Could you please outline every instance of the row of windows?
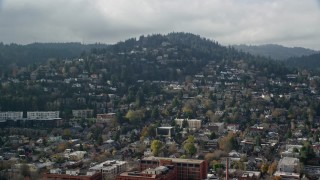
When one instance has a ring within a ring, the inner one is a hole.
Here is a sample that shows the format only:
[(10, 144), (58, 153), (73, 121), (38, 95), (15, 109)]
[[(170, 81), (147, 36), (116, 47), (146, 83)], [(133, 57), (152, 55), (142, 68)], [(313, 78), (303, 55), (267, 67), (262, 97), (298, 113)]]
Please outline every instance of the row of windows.
[[(194, 167), (199, 168), (200, 166), (200, 164), (194, 164), (190, 163), (192, 164), (186, 163), (176, 163), (178, 167)], [(153, 164), (159, 164), (157, 163), (159, 162), (155, 161), (142, 160), (141, 163), (142, 165)]]
[(10, 117), (11, 118), (22, 118), (23, 114), (24, 113), (0, 113), (0, 118), (6, 118)]
[(200, 164), (191, 164), (181, 163), (177, 163), (177, 166), (180, 167), (194, 167), (199, 168), (200, 166)]
[(151, 161), (143, 160), (142, 159), (141, 164), (158, 164), (158, 162), (156, 161)]

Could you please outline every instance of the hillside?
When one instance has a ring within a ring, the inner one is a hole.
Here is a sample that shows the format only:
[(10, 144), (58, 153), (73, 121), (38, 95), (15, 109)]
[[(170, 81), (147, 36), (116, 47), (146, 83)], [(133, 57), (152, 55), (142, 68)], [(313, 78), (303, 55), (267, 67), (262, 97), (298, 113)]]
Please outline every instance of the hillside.
[[(237, 84), (236, 90), (242, 86), (249, 86), (261, 87), (255, 85), (256, 78), (264, 82), (266, 78), (274, 78), (285, 79), (287, 74), (293, 74), (282, 64), (263, 57), (256, 57), (247, 53), (239, 52), (231, 47), (224, 47), (215, 42), (190, 33), (171, 33), (166, 35), (158, 35), (142, 36), (137, 39), (133, 38), (104, 48), (95, 48), (84, 54), (70, 58), (51, 60), (36, 64), (31, 64), (26, 67), (13, 65), (0, 68), (0, 79), (1, 83), (0, 90), (0, 108), (4, 111), (21, 110), (60, 110), (70, 116), (71, 109), (96, 108), (100, 107), (104, 109), (101, 113), (105, 112), (106, 102), (109, 98), (105, 94), (116, 94), (124, 99), (123, 103), (129, 103), (134, 102), (140, 105), (143, 101), (143, 93), (155, 96), (162, 93), (161, 89), (163, 85), (173, 84), (172, 88), (167, 86), (166, 91), (175, 87), (181, 90), (181, 84), (185, 85), (185, 90), (191, 90), (198, 86), (210, 88), (223, 83), (220, 88)], [(138, 91), (143, 87), (143, 92)], [(170, 93), (167, 98), (172, 98)], [(283, 91), (283, 88), (276, 91)]]
[(320, 70), (320, 53), (316, 53), (318, 54), (314, 54), (307, 56), (298, 57), (290, 58), (287, 61), (286, 59), (286, 64), (287, 64), (292, 67), (304, 68), (316, 70)]
[[(38, 65), (48, 63), (48, 58), (56, 58), (54, 70), (62, 69), (68, 71), (72, 70), (74, 75), (81, 72), (87, 72), (91, 73), (99, 71), (103, 71), (104, 79), (109, 79), (125, 81), (129, 83), (134, 82), (139, 79), (152, 80), (179, 80), (184, 79), (186, 75), (193, 75), (197, 72), (200, 72), (205, 65), (213, 61), (218, 63), (222, 61), (228, 62), (244, 60), (256, 66), (266, 67), (268, 73), (273, 74), (284, 73), (283, 66), (268, 59), (263, 57), (256, 57), (247, 53), (237, 51), (232, 47), (225, 47), (214, 41), (189, 33), (170, 33), (166, 35), (157, 34), (145, 36), (141, 36), (137, 39), (133, 38), (118, 43), (113, 45), (103, 45), (99, 44), (87, 45), (83, 45), (79, 43), (67, 43), (57, 44), (53, 43), (43, 44), (39, 43), (27, 45), (5, 45), (1, 44), (0, 65), (0, 75), (5, 76), (9, 75), (14, 71), (17, 76), (29, 77), (31, 71), (44, 72)], [(77, 64), (67, 64), (63, 60), (74, 60), (79, 58), (86, 59), (86, 63), (82, 66), (77, 66)], [(20, 67), (29, 67), (27, 72), (23, 69), (17, 72), (17, 67), (13, 63), (17, 64)]]
[(291, 48), (282, 46), (281, 45), (271, 44), (268, 44), (264, 45), (257, 46), (241, 45), (234, 45), (233, 47), (238, 50), (252, 54), (267, 57), (269, 57), (276, 60), (285, 60), (292, 57), (298, 57), (305, 56), (317, 53), (317, 51), (300, 47), (295, 47)]
[(188, 75), (193, 75), (198, 72), (201, 72), (204, 67), (210, 62), (214, 62), (218, 63), (223, 62), (229, 62), (245, 60), (245, 61), (258, 67), (265, 67), (270, 74), (275, 73), (277, 74), (285, 72), (284, 67), (280, 65), (280, 64), (263, 57), (256, 57), (246, 53), (240, 52), (231, 47), (225, 47), (214, 41), (189, 33), (172, 33), (165, 35), (161, 35), (157, 34), (148, 36), (142, 36), (137, 39), (133, 38), (110, 46), (106, 52), (99, 52), (95, 54), (101, 59), (99, 68), (105, 68), (108, 73), (106, 73), (106, 78), (110, 79), (111, 78), (134, 82), (138, 79), (151, 80), (183, 80)]

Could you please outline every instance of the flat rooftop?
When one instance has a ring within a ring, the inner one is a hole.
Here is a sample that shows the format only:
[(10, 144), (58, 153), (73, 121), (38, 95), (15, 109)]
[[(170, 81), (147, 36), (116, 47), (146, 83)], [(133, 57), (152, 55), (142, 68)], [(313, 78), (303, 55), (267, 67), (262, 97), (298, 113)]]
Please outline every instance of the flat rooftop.
[(127, 163), (126, 161), (120, 161), (112, 160), (108, 160), (110, 161), (106, 161), (96, 165), (88, 169), (91, 170), (99, 170), (103, 169), (106, 170), (110, 170), (118, 166), (119, 165), (123, 165)]
[(292, 165), (297, 164), (299, 163), (299, 159), (290, 157), (285, 157), (281, 159), (279, 163), (280, 164)]
[(139, 172), (124, 172), (120, 174), (120, 176), (131, 177), (139, 177), (137, 178), (142, 177), (146, 177), (152, 179), (156, 179), (157, 177), (157, 175), (153, 174), (146, 174)]
[(173, 127), (158, 127), (158, 129), (173, 129)]
[(195, 164), (195, 163), (198, 164), (202, 163), (206, 160), (191, 159), (188, 159), (174, 158), (158, 157), (154, 157), (150, 156), (152, 157), (146, 157), (141, 160), (145, 160), (153, 161), (162, 160), (172, 160), (172, 162), (177, 163), (188, 163), (192, 164), (190, 163)]

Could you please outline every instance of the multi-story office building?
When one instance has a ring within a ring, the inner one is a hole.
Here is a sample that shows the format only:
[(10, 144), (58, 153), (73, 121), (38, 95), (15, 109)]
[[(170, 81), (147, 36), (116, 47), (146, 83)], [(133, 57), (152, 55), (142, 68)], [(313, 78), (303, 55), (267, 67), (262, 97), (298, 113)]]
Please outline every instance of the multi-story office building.
[(63, 125), (64, 123), (63, 119), (59, 118), (59, 111), (30, 111), (32, 112), (27, 112), (27, 118), (23, 118), (23, 112), (0, 112), (0, 127), (7, 127), (5, 126), (14, 127), (55, 127)]
[(11, 112), (0, 112), (0, 120), (10, 120), (8, 119), (12, 120), (21, 119), (23, 118), (23, 112), (18, 111), (20, 112), (9, 111)]
[(141, 171), (145, 170), (149, 168), (155, 168), (159, 166), (160, 165), (165, 165), (171, 162), (172, 166), (173, 164), (177, 170), (177, 179), (189, 179), (200, 180), (205, 179), (207, 178), (208, 164), (205, 160), (189, 159), (170, 158), (154, 157), (149, 157), (142, 159), (140, 162), (140, 169)]
[(27, 112), (27, 119), (39, 119), (43, 120), (48, 119), (54, 119), (59, 118), (59, 111), (30, 111), (32, 112)]

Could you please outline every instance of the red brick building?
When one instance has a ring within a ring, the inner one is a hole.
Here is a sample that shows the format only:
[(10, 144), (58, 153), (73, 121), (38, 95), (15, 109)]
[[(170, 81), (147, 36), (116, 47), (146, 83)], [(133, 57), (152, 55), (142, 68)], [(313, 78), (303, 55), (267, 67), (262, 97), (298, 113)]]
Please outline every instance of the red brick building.
[(152, 157), (147, 157), (149, 158), (145, 158), (140, 161), (140, 169), (141, 171), (145, 170), (149, 168), (155, 168), (162, 165), (163, 166), (169, 164), (170, 164), (174, 165), (176, 169), (177, 175), (176, 179), (189, 179), (200, 180), (205, 179), (207, 178), (208, 164), (205, 160), (187, 159), (172, 158)]
[(114, 113), (109, 113), (105, 114), (97, 114), (97, 118), (96, 116), (97, 120), (110, 120), (114, 119), (116, 114)]

